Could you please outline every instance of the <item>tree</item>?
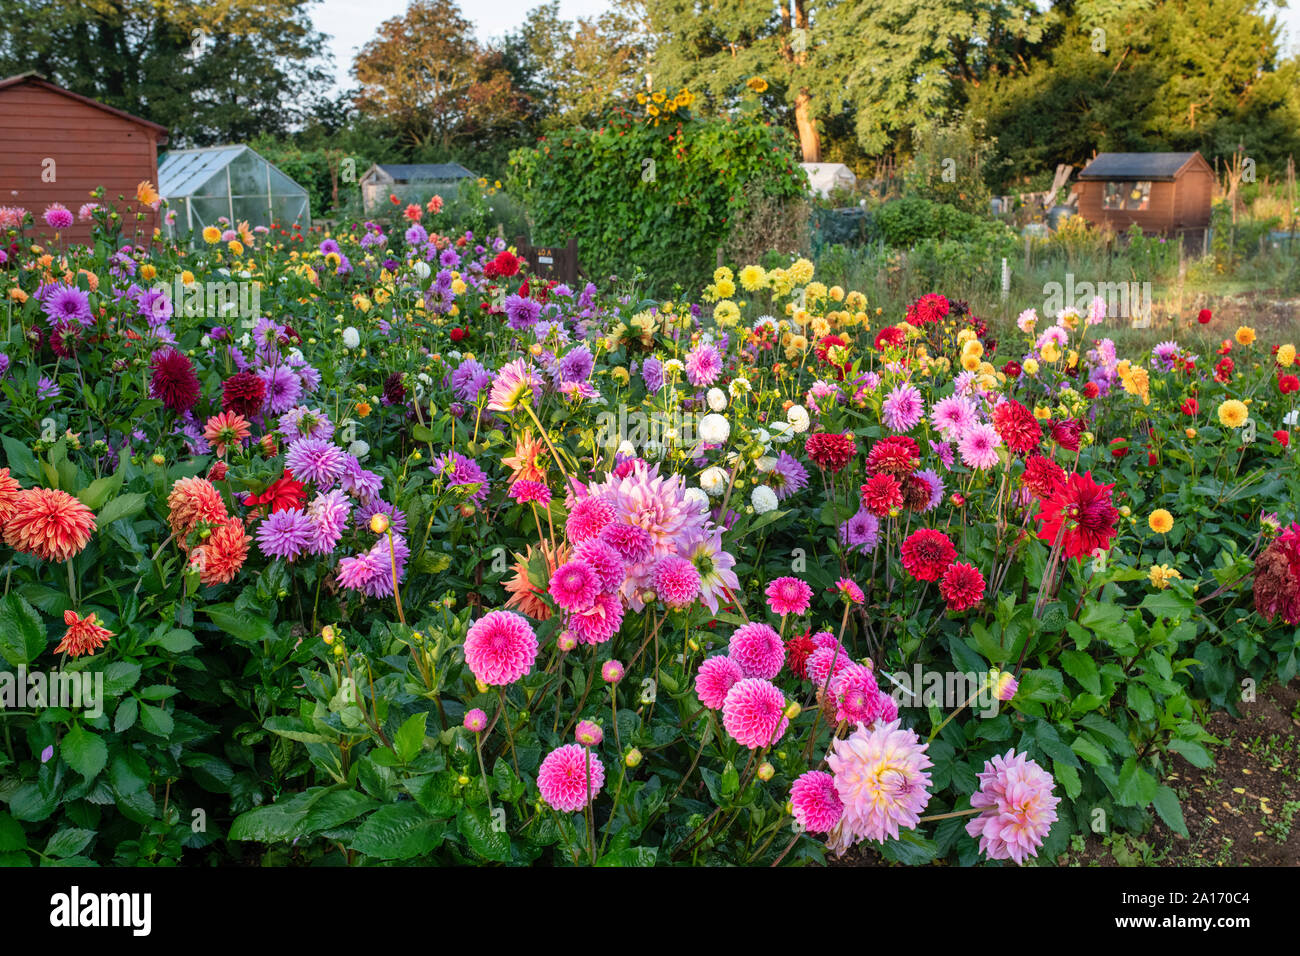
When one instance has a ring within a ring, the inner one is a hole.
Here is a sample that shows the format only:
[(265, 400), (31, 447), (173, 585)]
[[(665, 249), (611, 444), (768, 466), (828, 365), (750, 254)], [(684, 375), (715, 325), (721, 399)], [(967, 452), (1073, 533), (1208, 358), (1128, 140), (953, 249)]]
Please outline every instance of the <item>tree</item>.
[(313, 30), (307, 8), (313, 0), (223, 0), (222, 4), (179, 0), (84, 0), (73, 5), (60, 0), (5, 0), (5, 14), (0, 20), (0, 76), (32, 70), (69, 89), (169, 127), (173, 145), (244, 141), (260, 132), (285, 131), (302, 116), (300, 91), (327, 82), (322, 51), (325, 37)]
[(485, 142), (495, 137), (519, 138), (526, 115), (526, 98), (514, 86), (503, 53), (482, 46), (473, 38), (472, 27), (452, 0), (412, 0), (405, 15), (385, 20), (375, 37), (363, 47), (354, 60), (352, 74), (361, 85), (355, 101), (362, 114), (380, 117), (396, 126), (405, 141), (417, 149), (435, 145), (443, 150)]
[(647, 42), (635, 11), (624, 1), (598, 16), (570, 21), (560, 19), (558, 2), (549, 2), (532, 10), (518, 30), (507, 35), (501, 47), (516, 85), (528, 97), (530, 114), (538, 127), (551, 128), (594, 120), (608, 101), (631, 98), (638, 86), (646, 59)]

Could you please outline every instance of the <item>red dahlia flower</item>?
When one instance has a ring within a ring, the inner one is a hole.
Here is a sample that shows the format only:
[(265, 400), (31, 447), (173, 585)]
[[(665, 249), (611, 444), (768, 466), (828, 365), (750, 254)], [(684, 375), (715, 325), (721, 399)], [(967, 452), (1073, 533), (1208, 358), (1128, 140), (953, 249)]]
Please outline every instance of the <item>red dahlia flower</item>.
[(950, 610), (962, 611), (974, 606), (983, 599), (985, 588), (985, 581), (980, 571), (972, 565), (956, 561), (947, 569), (939, 583), (939, 589)]
[(877, 517), (886, 517), (892, 508), (902, 506), (904, 502), (901, 484), (894, 475), (882, 472), (869, 478), (867, 482), (861, 486), (861, 500), (864, 507)]
[(1073, 473), (1047, 497), (1043, 498), (1038, 520), (1042, 523), (1038, 537), (1052, 545), (1061, 537), (1064, 554), (1069, 558), (1085, 558), (1099, 549), (1108, 550), (1112, 539), (1117, 532), (1118, 511), (1111, 502), (1114, 485), (1100, 485), (1093, 480), (1089, 471), (1083, 474)]
[(938, 581), (956, 558), (956, 548), (947, 535), (935, 529), (921, 529), (912, 533), (902, 544), (901, 553), (903, 566), (916, 580), (929, 581)]
[(805, 445), (805, 449), (811, 460), (823, 469), (838, 473), (851, 459), (857, 450), (855, 441), (851, 434), (815, 433), (808, 436)]
[(283, 476), (271, 484), (259, 495), (250, 495), (245, 500), (245, 504), (249, 506), (264, 504), (270, 504), (271, 513), (302, 507), (306, 499), (304, 484), (294, 479), (291, 469), (285, 469)]
[(888, 473), (902, 476), (911, 475), (920, 462), (920, 450), (915, 441), (908, 436), (890, 436), (875, 443), (867, 455), (866, 470), (869, 475)]
[(1014, 400), (1009, 400), (1000, 404), (993, 410), (992, 423), (999, 436), (1010, 451), (1015, 454), (1024, 454), (1037, 448), (1041, 440), (1041, 427), (1031, 411), (1022, 404)]
[(931, 293), (924, 295), (907, 308), (907, 320), (911, 325), (935, 324), (948, 316), (950, 309), (950, 304), (944, 295)]
[(260, 412), (265, 399), (266, 385), (262, 379), (252, 372), (245, 371), (237, 373), (223, 382), (222, 411), (232, 411), (246, 418), (250, 418)]
[(162, 400), (168, 409), (178, 414), (186, 412), (196, 404), (200, 395), (200, 383), (189, 358), (175, 349), (168, 348), (154, 354), (151, 359), (151, 395)]

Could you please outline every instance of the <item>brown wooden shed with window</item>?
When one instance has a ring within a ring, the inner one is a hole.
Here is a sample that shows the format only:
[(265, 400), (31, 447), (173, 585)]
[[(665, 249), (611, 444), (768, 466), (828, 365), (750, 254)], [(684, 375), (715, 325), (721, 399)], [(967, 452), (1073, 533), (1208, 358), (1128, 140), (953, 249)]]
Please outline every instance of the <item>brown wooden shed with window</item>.
[[(166, 128), (50, 83), (32, 72), (0, 80), (0, 206), (18, 206), (30, 211), (35, 221), (34, 234), (47, 242), (54, 237), (42, 218), (46, 207), (57, 202), (76, 215), (82, 205), (91, 201), (90, 192), (98, 186), (105, 187), (105, 201), (113, 203), (124, 216), (128, 212), (117, 200), (118, 195), (126, 196), (133, 214), (137, 185), (143, 180), (157, 186), (157, 149), (168, 141)], [(158, 224), (158, 214), (146, 209), (146, 219), (137, 227), (134, 221), (123, 221), (123, 232), (130, 239), (149, 240)], [(79, 221), (59, 235), (61, 243), (90, 243), (92, 223)]]
[(1200, 234), (1210, 224), (1211, 200), (1215, 179), (1212, 169), (1199, 152), (1180, 153), (1101, 153), (1078, 174), (1078, 214), (1093, 224), (1106, 224), (1123, 233), (1135, 223), (1146, 233), (1192, 236)]

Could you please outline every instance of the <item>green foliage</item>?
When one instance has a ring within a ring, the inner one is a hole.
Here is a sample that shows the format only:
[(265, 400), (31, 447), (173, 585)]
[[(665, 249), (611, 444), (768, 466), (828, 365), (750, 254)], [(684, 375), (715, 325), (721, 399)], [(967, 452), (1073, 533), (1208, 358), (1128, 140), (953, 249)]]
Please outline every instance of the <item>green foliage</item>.
[(746, 112), (737, 117), (703, 119), (683, 110), (659, 123), (619, 108), (609, 112), (597, 128), (577, 128), (547, 135), (537, 146), (514, 152), (509, 188), (523, 198), (533, 220), (535, 241), (562, 243), (572, 236), (578, 239), (580, 259), (590, 276), (630, 275), (639, 267), (659, 281), (679, 281), (686, 286), (703, 282), (712, 271), (716, 253), (757, 196), (783, 201), (800, 199), (806, 187), (804, 174), (792, 161), (790, 140), (783, 131)]

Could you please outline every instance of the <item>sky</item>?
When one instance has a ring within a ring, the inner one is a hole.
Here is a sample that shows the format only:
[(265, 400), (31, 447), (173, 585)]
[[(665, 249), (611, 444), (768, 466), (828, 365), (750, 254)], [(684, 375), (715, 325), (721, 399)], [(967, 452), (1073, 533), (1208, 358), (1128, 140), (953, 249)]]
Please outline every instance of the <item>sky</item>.
[[(407, 6), (406, 0), (324, 0), (311, 8), (315, 26), (320, 31), (331, 36), (329, 45), (334, 57), (336, 84), (339, 89), (349, 88), (354, 84), (348, 74), (355, 53), (372, 38), (383, 21), (403, 14)], [(526, 17), (530, 10), (542, 4), (543, 0), (458, 0), (462, 15), (476, 25), (476, 38), (483, 40), (498, 38), (515, 29)], [(565, 19), (596, 15), (608, 8), (608, 0), (560, 0), (560, 16)]]
[[(333, 54), (337, 89), (350, 89), (352, 82), (348, 74), (354, 54), (374, 36), (379, 25), (386, 19), (403, 14), (407, 5), (405, 0), (324, 0), (311, 8), (316, 29), (331, 36), (330, 49)], [(463, 15), (476, 25), (476, 35), (481, 40), (498, 38), (516, 28), (525, 18), (529, 10), (539, 5), (543, 0), (459, 0)], [(1291, 0), (1291, 7), (1279, 11), (1284, 31), (1283, 50), (1300, 55), (1300, 0)], [(567, 19), (598, 14), (609, 6), (607, 0), (560, 0), (560, 16)]]

